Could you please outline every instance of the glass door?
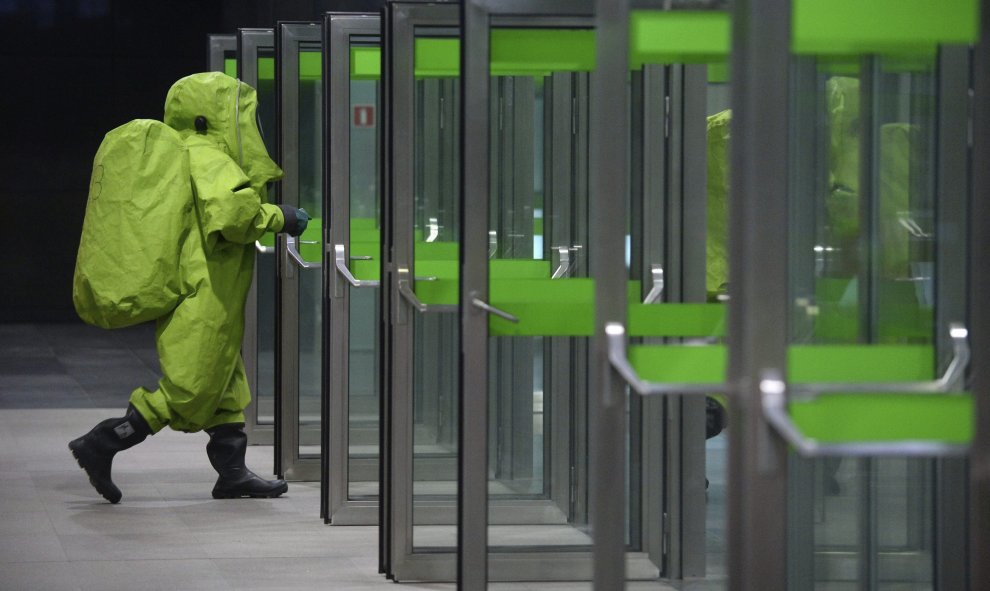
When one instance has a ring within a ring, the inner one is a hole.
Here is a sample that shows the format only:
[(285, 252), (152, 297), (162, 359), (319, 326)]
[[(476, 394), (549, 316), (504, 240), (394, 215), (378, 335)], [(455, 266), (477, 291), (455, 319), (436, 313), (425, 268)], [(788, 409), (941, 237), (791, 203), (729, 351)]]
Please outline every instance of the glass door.
[[(275, 353), (276, 347), (276, 280), (275, 235), (267, 232), (255, 245), (258, 252), (255, 258), (254, 280), (248, 294), (245, 311), (245, 329), (242, 350), (245, 367), (253, 397), (245, 412), (246, 421), (245, 429), (251, 444), (272, 444), (274, 440), (276, 373)], [(272, 29), (239, 29), (237, 37), (237, 69), (234, 75), (257, 90), (259, 128), (269, 154), (277, 154), (275, 68), (274, 33)], [(276, 183), (269, 190), (268, 199), (272, 202), (279, 202), (280, 183)]]
[(379, 293), (381, 266), (381, 207), (379, 145), (381, 47), (380, 42), (380, 17), (376, 14), (333, 14), (325, 15), (324, 43), (330, 57), (325, 62), (327, 141), (326, 157), (329, 222), (327, 244), (332, 246), (334, 268), (328, 277), (328, 305), (328, 386), (329, 406), (324, 425), (329, 452), (325, 457), (325, 516), (334, 525), (369, 525), (378, 523), (380, 415), (379, 360)]
[[(599, 345), (592, 337), (602, 314), (599, 274), (607, 267), (625, 275), (628, 194), (620, 181), (596, 192), (590, 162), (601, 153), (602, 130), (594, 127), (591, 117), (600, 88), (614, 84), (613, 121), (622, 121), (630, 94), (626, 67), (608, 72), (596, 67), (598, 47), (589, 4), (532, 3), (526, 6), (473, 3), (465, 7), (464, 51), (463, 208), (461, 288), (461, 433), (458, 582), (465, 588), (482, 588), (488, 580), (592, 580), (592, 549), (613, 533), (622, 550), (622, 571), (632, 579), (656, 579), (660, 572), (659, 545), (652, 554), (647, 540), (660, 539), (662, 519), (642, 519), (643, 487), (659, 483), (662, 462), (643, 462), (639, 453), (613, 462), (607, 495), (627, 500), (635, 512), (599, 513), (589, 475), (596, 467), (596, 450), (605, 435), (638, 450), (644, 433), (627, 427), (630, 418), (623, 404), (603, 410), (600, 373), (593, 364)], [(619, 418), (619, 430), (603, 432), (603, 411)], [(618, 257), (608, 262), (598, 256), (604, 240)], [(625, 276), (613, 283), (624, 303), (629, 282)], [(626, 175), (625, 169), (612, 169), (612, 178)]]
[[(960, 337), (967, 315), (965, 252), (966, 175), (965, 100), (969, 67), (967, 49), (950, 46), (960, 42), (958, 15), (934, 21), (914, 3), (903, 8), (908, 21), (885, 33), (882, 26), (864, 37), (840, 27), (809, 27), (816, 7), (794, 4), (789, 129), (792, 145), (798, 146), (790, 172), (790, 240), (788, 274), (792, 306), (787, 374), (790, 380), (902, 382), (906, 384), (934, 380), (958, 360), (966, 341)], [(872, 445), (843, 445), (790, 460), (792, 536), (801, 549), (789, 565), (799, 588), (845, 583), (870, 590), (897, 585), (907, 588), (957, 588), (962, 582), (965, 520), (959, 490), (966, 488), (959, 460), (939, 457), (963, 452), (968, 436), (968, 396), (916, 396), (866, 395), (854, 399), (825, 389), (792, 385), (790, 415), (806, 438), (827, 426), (833, 438), (840, 425), (851, 441), (873, 441)], [(863, 20), (884, 21), (881, 9), (843, 6)], [(870, 426), (857, 434), (852, 419), (833, 426), (826, 417), (846, 412)], [(807, 352), (814, 351), (826, 372), (807, 368)], [(918, 447), (874, 441), (906, 439), (928, 440)], [(944, 390), (959, 392), (963, 383), (944, 383)], [(940, 21), (940, 33), (918, 38)]]
[(386, 10), (386, 65), (384, 103), (386, 186), (382, 215), (384, 270), (381, 308), (383, 312), (382, 389), (390, 394), (383, 414), (385, 462), (382, 484), (382, 560), (385, 573), (396, 580), (452, 580), (456, 511), (457, 411), (456, 376), (458, 343), (457, 324), (457, 265), (460, 216), (457, 198), (459, 99), (457, 59), (458, 7), (452, 4), (390, 3)]
[(320, 479), (321, 433), (324, 365), (323, 346), (323, 179), (323, 134), (322, 31), (319, 23), (280, 23), (277, 29), (277, 60), (280, 164), (285, 172), (281, 194), (282, 203), (305, 209), (312, 216), (305, 231), (299, 238), (279, 235), (279, 347), (278, 362), (279, 388), (276, 404), (276, 472), (285, 479), (315, 481)]

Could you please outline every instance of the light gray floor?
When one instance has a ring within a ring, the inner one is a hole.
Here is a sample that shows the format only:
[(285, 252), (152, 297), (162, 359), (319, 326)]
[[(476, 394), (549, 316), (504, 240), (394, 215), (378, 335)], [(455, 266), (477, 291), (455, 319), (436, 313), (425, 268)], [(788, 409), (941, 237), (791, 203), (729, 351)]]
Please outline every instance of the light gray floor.
[[(205, 456), (206, 435), (163, 431), (115, 459), (115, 479), (125, 495), (120, 505), (111, 505), (98, 497), (64, 445), (112, 412), (99, 409), (2, 409), (0, 419), (0, 589), (86, 590), (145, 589), (302, 589), (361, 590), (383, 588), (453, 589), (451, 585), (395, 585), (377, 574), (377, 527), (326, 527), (319, 519), (319, 485), (292, 483), (283, 499), (214, 501), (208, 494), (216, 477)], [(493, 585), (496, 589), (590, 589), (588, 585), (570, 583)], [(272, 460), (270, 447), (251, 447), (247, 462), (260, 471)], [(629, 585), (631, 589), (672, 589), (659, 583)]]
[[(206, 435), (164, 431), (114, 459), (114, 478), (125, 496), (119, 505), (111, 505), (97, 495), (65, 445), (104, 418), (121, 415), (131, 390), (137, 386), (153, 387), (159, 374), (150, 325), (109, 332), (81, 325), (20, 325), (0, 325), (0, 590), (91, 590), (296, 589), (347, 590), (388, 589), (454, 589), (450, 584), (396, 585), (377, 573), (377, 527), (326, 527), (319, 518), (319, 485), (291, 483), (287, 495), (273, 500), (213, 500), (209, 494), (216, 477), (205, 456)], [(250, 447), (247, 464), (263, 475), (272, 469), (272, 447)], [(556, 584), (497, 584), (492, 589), (544, 590), (590, 589), (590, 584), (564, 583)], [(629, 589), (665, 591), (674, 588), (660, 583), (635, 583)], [(686, 582), (682, 589), (701, 588)]]

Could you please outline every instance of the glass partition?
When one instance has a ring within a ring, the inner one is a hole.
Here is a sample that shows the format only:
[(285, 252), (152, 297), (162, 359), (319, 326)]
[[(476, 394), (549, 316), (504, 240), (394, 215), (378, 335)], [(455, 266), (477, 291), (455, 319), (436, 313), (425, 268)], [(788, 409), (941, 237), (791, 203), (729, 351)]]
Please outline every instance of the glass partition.
[[(277, 310), (275, 300), (276, 284), (275, 235), (268, 232), (257, 242), (254, 275), (245, 310), (245, 333), (242, 348), (246, 371), (252, 392), (252, 402), (245, 411), (246, 421), (245, 429), (252, 444), (273, 444), (276, 387), (275, 380), (275, 352), (276, 346), (275, 327)], [(277, 157), (276, 101), (274, 51), (274, 33), (272, 29), (240, 29), (238, 35), (237, 67), (234, 72), (228, 72), (256, 89), (258, 98), (257, 116), (264, 143), (270, 155)], [(268, 202), (278, 202), (280, 183), (275, 183), (269, 189)]]
[(335, 268), (331, 271), (327, 307), (329, 311), (328, 352), (329, 413), (325, 440), (329, 442), (324, 487), (327, 491), (325, 514), (333, 524), (373, 524), (378, 521), (380, 416), (380, 337), (378, 331), (380, 320), (379, 289), (381, 268), (381, 153), (379, 144), (381, 71), (380, 19), (376, 14), (327, 14), (324, 23), (324, 44), (330, 56), (324, 68), (329, 92), (325, 103), (327, 127), (327, 202), (331, 215), (327, 243), (332, 244)]
[(322, 194), (323, 156), (322, 147), (323, 129), (322, 38), (320, 25), (313, 23), (281, 23), (277, 31), (279, 94), (279, 116), (281, 128), (279, 152), (284, 175), (280, 202), (305, 209), (311, 218), (304, 233), (298, 237), (281, 236), (279, 246), (282, 257), (282, 273), (279, 283), (280, 296), (279, 333), (281, 339), (278, 358), (281, 380), (277, 400), (276, 454), (279, 474), (291, 480), (319, 480), (320, 469), (323, 374), (323, 199)]

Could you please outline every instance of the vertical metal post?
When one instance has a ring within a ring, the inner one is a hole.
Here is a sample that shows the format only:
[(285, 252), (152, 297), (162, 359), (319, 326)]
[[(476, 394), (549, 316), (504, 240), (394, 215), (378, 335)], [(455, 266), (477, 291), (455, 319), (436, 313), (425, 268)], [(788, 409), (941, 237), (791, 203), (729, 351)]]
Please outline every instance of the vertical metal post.
[(381, 217), (380, 227), (381, 247), (379, 254), (381, 263), (379, 297), (379, 323), (378, 327), (379, 343), (380, 398), (379, 421), (379, 572), (391, 576), (392, 509), (392, 449), (391, 419), (392, 415), (391, 335), (390, 324), (392, 320), (391, 310), (392, 286), (391, 237), (391, 202), (392, 114), (393, 62), (392, 58), (393, 44), (394, 5), (383, 8), (381, 27), (382, 32), (380, 98), (378, 135), (381, 165), (379, 179), (381, 202), (379, 210)]
[[(987, 359), (990, 354), (990, 308), (986, 304), (990, 286), (990, 233), (987, 226), (990, 215), (990, 168), (986, 167), (990, 159), (990, 0), (983, 0), (982, 7), (980, 39), (974, 54), (974, 89), (972, 142), (973, 182), (970, 221), (970, 342), (974, 359)], [(990, 519), (990, 367), (985, 363), (976, 363), (971, 366), (971, 391), (975, 401), (975, 432), (972, 445), (970, 465), (970, 589), (990, 589)]]
[[(968, 213), (969, 170), (967, 137), (969, 132), (969, 46), (941, 47), (938, 60), (938, 89), (936, 161), (937, 183), (935, 203), (936, 229), (935, 253), (936, 327), (946, 327), (952, 322), (966, 322), (967, 268), (959, 263), (966, 260), (966, 232)], [(964, 589), (966, 585), (967, 538), (966, 491), (967, 463), (964, 458), (944, 458), (936, 461), (934, 565), (936, 589)], [(936, 333), (939, 371), (943, 370), (951, 357), (952, 349), (947, 330)]]
[(457, 576), (459, 590), (481, 590), (487, 587), (488, 479), (488, 410), (489, 384), (487, 371), (476, 371), (464, 366), (466, 359), (488, 360), (488, 314), (471, 303), (475, 297), (488, 302), (488, 219), (490, 183), (489, 142), (489, 46), (488, 15), (478, 1), (470, 0), (461, 5), (461, 97), (461, 181), (460, 320), (461, 328), (458, 470), (458, 537)]
[(591, 273), (595, 280), (596, 321), (590, 360), (591, 393), (590, 408), (590, 513), (593, 538), (594, 570), (594, 589), (609, 590), (622, 588), (625, 580), (625, 496), (615, 489), (615, 483), (624, 482), (626, 431), (625, 385), (609, 365), (604, 329), (607, 322), (626, 322), (625, 289), (627, 274), (624, 262), (626, 210), (628, 195), (628, 163), (630, 146), (628, 128), (628, 3), (605, 0), (597, 0), (595, 4), (596, 20), (596, 71), (592, 74), (590, 135), (592, 148), (591, 169), (591, 236), (590, 253)]
[(728, 374), (732, 409), (730, 430), (728, 506), (728, 558), (729, 590), (786, 590), (787, 558), (786, 532), (787, 450), (783, 442), (772, 432), (762, 415), (759, 390), (760, 373), (766, 368), (785, 368), (788, 327), (784, 310), (789, 309), (787, 276), (788, 268), (788, 76), (790, 61), (790, 2), (786, 0), (737, 0), (733, 6), (732, 87), (733, 129), (730, 176), (730, 248), (729, 359)]

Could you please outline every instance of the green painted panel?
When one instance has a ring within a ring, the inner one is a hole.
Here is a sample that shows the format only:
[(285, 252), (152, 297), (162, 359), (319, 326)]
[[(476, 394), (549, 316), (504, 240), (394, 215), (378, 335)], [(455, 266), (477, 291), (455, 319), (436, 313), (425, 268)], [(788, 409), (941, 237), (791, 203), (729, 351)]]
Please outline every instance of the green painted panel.
[(938, 44), (972, 44), (977, 40), (979, 9), (977, 0), (795, 0), (792, 11), (792, 50), (797, 54), (840, 55), (923, 53), (933, 52)]
[(490, 283), (490, 304), (516, 316), (521, 322), (512, 323), (493, 315), (489, 315), (489, 335), (494, 336), (592, 336), (594, 328), (594, 280), (585, 278), (563, 279), (492, 279)]
[(416, 242), (414, 246), (415, 256), (416, 260), (450, 260), (455, 262), (459, 260), (459, 244), (455, 242)]
[[(543, 76), (553, 71), (590, 71), (594, 69), (595, 59), (595, 42), (594, 31), (589, 29), (497, 29), (491, 30), (491, 74), (495, 76)], [(456, 38), (442, 38), (420, 37), (415, 40), (415, 76), (420, 77), (459, 77), (460, 59), (460, 41)]]
[[(791, 415), (801, 431), (808, 437), (824, 443), (839, 443), (863, 441), (928, 440), (963, 444), (972, 438), (973, 406), (970, 395), (951, 395), (931, 396), (858, 393), (854, 394), (826, 394), (809, 401), (795, 401), (790, 404)], [(933, 378), (933, 348), (929, 346), (839, 345), (799, 345), (788, 349), (790, 379), (796, 383), (823, 382), (891, 382), (928, 380)], [(723, 346), (642, 345), (629, 347), (629, 360), (642, 378), (654, 382), (713, 383), (724, 382), (728, 350)]]
[(377, 241), (356, 241), (352, 240), (350, 244), (350, 255), (354, 257), (365, 256), (371, 256), (377, 259), (380, 255), (381, 251), (381, 244)]
[(459, 277), (459, 264), (457, 260), (437, 259), (426, 258), (417, 252), (415, 263), (415, 273), (417, 277), (436, 277), (442, 279), (448, 279), (457, 280)]
[(459, 76), (460, 60), (459, 62), (460, 43), (458, 38), (440, 38), (418, 37), (414, 43), (414, 52), (415, 76), (419, 78), (454, 77)]
[[(441, 278), (433, 281), (415, 281), (415, 292), (419, 300), (425, 304), (438, 305), (459, 305), (459, 280), (456, 278)], [(417, 275), (422, 275), (421, 271), (417, 270)]]
[(661, 303), (657, 304), (647, 304), (635, 303), (628, 306), (628, 332), (630, 336), (645, 337), (692, 337), (715, 336), (720, 337), (725, 335), (726, 308), (724, 304)]
[(318, 51), (304, 51), (299, 53), (299, 76), (300, 80), (321, 80), (322, 76), (322, 52)]
[(233, 58), (224, 58), (224, 73), (233, 78), (237, 78), (237, 60)]
[(496, 28), (491, 30), (490, 49), (492, 75), (514, 76), (519, 75), (545, 75), (550, 72), (577, 71), (592, 71), (595, 67), (596, 51), (594, 29), (552, 29)]
[(258, 80), (274, 80), (275, 68), (275, 60), (271, 57), (263, 57), (258, 58), (257, 69)]
[(351, 260), (349, 268), (354, 276), (360, 280), (380, 280), (380, 262), (376, 259), (379, 257), (375, 254), (375, 259), (371, 260)]
[(637, 10), (630, 13), (630, 68), (639, 69), (646, 63), (703, 63), (724, 62), (730, 50), (731, 29), (729, 13), (722, 11), (659, 11)]
[(791, 402), (789, 406), (791, 416), (804, 435), (821, 443), (839, 443), (863, 441), (928, 440), (959, 444), (970, 442), (973, 432), (973, 401), (970, 395), (919, 396), (915, 395), (876, 395), (834, 394), (819, 397), (815, 400)]
[(359, 230), (378, 230), (378, 221), (374, 218), (368, 218), (352, 217), (350, 220), (350, 229), (352, 233)]
[(360, 80), (376, 80), (380, 79), (381, 71), (381, 51), (380, 47), (365, 46), (355, 46), (351, 47), (350, 58), (350, 73), (351, 79)]
[(727, 363), (727, 348), (723, 345), (698, 346), (680, 345), (640, 345), (628, 347), (628, 355), (630, 362), (642, 379), (653, 382), (672, 383), (724, 383)]
[(549, 261), (540, 260), (518, 259), (494, 259), (489, 261), (489, 271), (491, 280), (505, 279), (549, 279), (551, 276), (551, 267)]
[(931, 346), (897, 345), (795, 345), (788, 349), (788, 378), (797, 383), (819, 382), (895, 382), (929, 380), (933, 378), (934, 351)]

